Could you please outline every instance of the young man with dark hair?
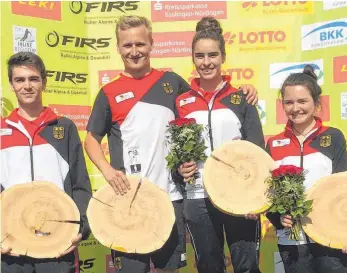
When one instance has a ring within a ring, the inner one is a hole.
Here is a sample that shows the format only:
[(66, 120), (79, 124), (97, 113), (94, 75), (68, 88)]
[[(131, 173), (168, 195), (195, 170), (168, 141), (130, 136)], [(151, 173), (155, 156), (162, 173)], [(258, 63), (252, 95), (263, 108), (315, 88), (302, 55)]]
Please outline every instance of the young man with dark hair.
[(86, 210), (91, 194), (91, 186), (85, 163), (82, 147), (76, 126), (72, 121), (64, 117), (59, 117), (49, 108), (42, 105), (42, 94), (46, 86), (46, 73), (45, 66), (41, 58), (33, 53), (25, 52), (13, 54), (8, 61), (8, 76), (11, 87), (17, 97), (18, 107), (7, 117), (1, 119), (0, 127), (1, 145), (0, 149), (1, 167), (0, 181), (1, 189), (5, 190), (14, 185), (39, 180), (51, 182), (70, 196), (78, 207), (81, 216), (79, 233), (72, 241), (71, 247), (58, 257), (51, 259), (37, 259), (26, 256), (19, 256), (11, 252), (12, 248), (6, 249), (1, 248), (1, 272), (12, 273), (22, 272), (27, 273), (70, 273), (75, 272), (74, 262), (75, 258), (74, 252), (81, 240), (89, 238), (90, 230), (86, 215)]

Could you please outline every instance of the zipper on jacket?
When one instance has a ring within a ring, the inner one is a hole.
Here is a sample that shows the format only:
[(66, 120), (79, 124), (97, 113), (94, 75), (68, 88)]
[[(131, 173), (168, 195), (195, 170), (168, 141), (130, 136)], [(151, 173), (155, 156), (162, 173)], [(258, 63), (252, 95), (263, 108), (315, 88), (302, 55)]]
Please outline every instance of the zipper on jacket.
[(226, 85), (226, 82), (224, 82), (220, 89), (214, 94), (209, 102), (206, 101), (204, 97), (200, 92), (196, 91), (203, 99), (206, 103), (208, 108), (208, 128), (210, 143), (211, 153), (214, 149), (213, 139), (212, 128), (212, 118), (211, 118), (213, 106), (215, 101), (215, 99), (219, 93), (223, 90)]
[(304, 144), (305, 140), (301, 145), (300, 143), (300, 152), (301, 150), (300, 159), (300, 167), (303, 168), (303, 156)]
[[(305, 139), (301, 144), (300, 142), (297, 137), (296, 137), (300, 145), (300, 167), (303, 168), (303, 164), (304, 148), (304, 143), (306, 142), (307, 138), (305, 138)], [(310, 240), (308, 236), (304, 231), (305, 230), (301, 230), (301, 232), (302, 232), (304, 236), (304, 239), (306, 242), (307, 245), (310, 241)]]
[(208, 104), (208, 116), (209, 136), (211, 149), (211, 153), (214, 149), (213, 138), (212, 132), (212, 128), (211, 123), (212, 123), (211, 119), (212, 109), (211, 111), (213, 105), (212, 103), (211, 108), (210, 110), (210, 108)]
[(29, 141), (30, 152), (30, 156), (31, 170), (31, 178), (33, 182), (34, 180), (34, 169), (33, 154), (33, 146), (31, 142)]

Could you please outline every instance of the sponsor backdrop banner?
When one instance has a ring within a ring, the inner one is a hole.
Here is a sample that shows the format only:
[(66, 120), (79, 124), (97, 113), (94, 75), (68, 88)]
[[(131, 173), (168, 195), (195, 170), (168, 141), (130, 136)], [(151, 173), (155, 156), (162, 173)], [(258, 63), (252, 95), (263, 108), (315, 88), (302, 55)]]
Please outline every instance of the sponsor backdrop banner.
[[(123, 69), (122, 61), (116, 51), (115, 22), (119, 16), (126, 14), (142, 15), (148, 17), (153, 23), (154, 48), (152, 52), (152, 66), (163, 70), (174, 71), (189, 81), (197, 75), (191, 60), (191, 43), (196, 23), (203, 16), (214, 16), (221, 21), (226, 43), (227, 59), (222, 72), (231, 76), (233, 85), (252, 84), (258, 88), (260, 100), (258, 106), (260, 116), (266, 138), (280, 132), (284, 127), (286, 120), (278, 95), (279, 86), (290, 73), (301, 71), (306, 64), (311, 64), (314, 68), (324, 92), (319, 113), (325, 123), (340, 128), (347, 136), (347, 1), (326, 0), (321, 2), (299, 1), (240, 1), (236, 2), (220, 1), (159, 1), (67, 2), (31, 1), (1, 2), (1, 59), (2, 63), (1, 78), (1, 114), (5, 116), (16, 107), (16, 99), (8, 84), (6, 62), (12, 54), (21, 51), (29, 51), (39, 54), (45, 62), (48, 72), (48, 82), (44, 97), (44, 104), (49, 106), (58, 114), (72, 119), (78, 127), (82, 141), (86, 134), (86, 126), (94, 99), (100, 87), (118, 75)], [(116, 269), (107, 250), (92, 235), (88, 240), (83, 242), (79, 248), (80, 272), (93, 273), (114, 273)], [(262, 271), (268, 273), (283, 273), (283, 267), (276, 245), (276, 237), (273, 228), (267, 220), (262, 217), (262, 239), (260, 257)], [(99, 172), (86, 157), (94, 191), (105, 183)], [(187, 236), (187, 254), (189, 266), (179, 272), (195, 273), (194, 257), (191, 245)], [(229, 272), (232, 272), (230, 256), (228, 253), (226, 259)], [(103, 147), (105, 155), (109, 157), (107, 144), (104, 140)]]

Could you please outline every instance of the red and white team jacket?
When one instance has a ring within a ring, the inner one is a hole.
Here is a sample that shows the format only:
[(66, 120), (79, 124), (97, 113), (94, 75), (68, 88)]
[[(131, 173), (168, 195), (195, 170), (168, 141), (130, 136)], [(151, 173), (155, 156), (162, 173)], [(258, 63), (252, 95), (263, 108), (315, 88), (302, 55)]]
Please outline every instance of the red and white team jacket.
[(87, 130), (97, 136), (103, 136), (107, 135), (110, 151), (110, 163), (113, 168), (121, 170), (128, 174), (140, 174), (149, 178), (150, 181), (168, 193), (172, 201), (178, 200), (183, 198), (179, 188), (172, 180), (165, 158), (168, 154), (170, 147), (166, 144), (166, 130), (168, 125), (171, 120), (175, 119), (175, 101), (179, 93), (187, 91), (190, 87), (181, 77), (172, 72), (165, 72), (153, 69), (150, 73), (140, 79), (131, 78), (121, 73), (116, 79), (102, 87), (95, 100), (91, 116), (88, 123)]
[[(231, 86), (229, 77), (225, 75), (223, 84), (214, 92), (205, 92), (199, 86), (199, 79), (193, 79), (191, 86), (191, 90), (180, 95), (176, 100), (176, 106), (178, 114), (181, 118), (195, 118), (197, 123), (207, 127), (203, 135), (207, 148), (205, 152), (208, 157), (213, 150), (227, 141), (238, 139), (246, 140), (264, 148), (264, 138), (258, 112), (255, 106), (248, 104), (242, 91), (238, 90)], [(198, 162), (199, 173), (196, 177), (196, 182), (192, 185), (187, 183), (186, 186), (187, 199), (207, 198), (208, 196), (203, 186), (203, 162)]]
[[(293, 165), (304, 168), (306, 172), (304, 184), (307, 191), (319, 178), (335, 173), (347, 171), (347, 163), (346, 142), (344, 136), (341, 131), (335, 128), (323, 126), (320, 119), (316, 117), (316, 125), (306, 137), (302, 146), (294, 135), (290, 120), (287, 124), (284, 131), (268, 140), (266, 148), (268, 152), (275, 161), (278, 166), (283, 165)], [(294, 241), (288, 240), (289, 230), (284, 229), (280, 222), (279, 214), (268, 213), (267, 216), (272, 223), (277, 229), (277, 235), (279, 239), (278, 243), (282, 245), (298, 245), (307, 243), (307, 237), (302, 232), (301, 241)]]
[(89, 178), (86, 167), (83, 150), (75, 124), (70, 120), (64, 117), (57, 117), (50, 108), (45, 108), (44, 112), (35, 121), (29, 121), (22, 118), (18, 113), (18, 109), (14, 110), (9, 116), (1, 119), (0, 128), (1, 144), (0, 148), (1, 168), (0, 182), (2, 190), (18, 184), (39, 180), (47, 181), (52, 183), (65, 192), (74, 200), (80, 212), (81, 218), (81, 226), (80, 230), (84, 240), (89, 236), (90, 230), (86, 215), (86, 211), (89, 200), (91, 197), (91, 187)]

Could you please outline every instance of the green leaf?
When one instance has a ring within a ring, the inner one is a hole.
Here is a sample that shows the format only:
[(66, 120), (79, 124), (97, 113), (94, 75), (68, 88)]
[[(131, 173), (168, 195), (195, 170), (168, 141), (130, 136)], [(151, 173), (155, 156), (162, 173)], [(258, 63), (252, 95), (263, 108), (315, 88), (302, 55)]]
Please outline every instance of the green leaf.
[(183, 150), (186, 151), (191, 151), (193, 148), (193, 143), (191, 142), (186, 143), (183, 147)]
[(173, 160), (173, 157), (170, 153), (169, 155), (164, 158), (169, 162)]
[(313, 200), (307, 200), (305, 203), (305, 204), (307, 207), (311, 207), (313, 203)]

